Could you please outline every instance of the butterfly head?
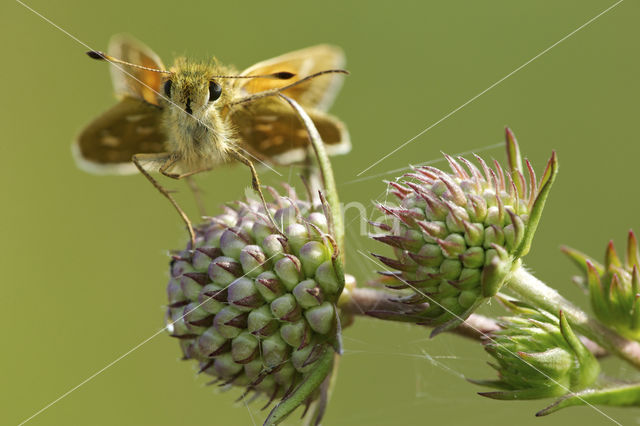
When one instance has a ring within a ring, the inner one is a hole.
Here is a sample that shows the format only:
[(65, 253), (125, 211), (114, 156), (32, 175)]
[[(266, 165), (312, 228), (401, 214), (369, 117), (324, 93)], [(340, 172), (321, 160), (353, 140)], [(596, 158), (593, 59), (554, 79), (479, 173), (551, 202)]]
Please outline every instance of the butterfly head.
[(173, 105), (178, 107), (188, 114), (200, 119), (204, 117), (210, 108), (214, 108), (222, 104), (227, 96), (228, 88), (224, 80), (212, 78), (217, 74), (215, 68), (211, 65), (179, 61), (170, 74), (162, 87), (162, 93)]

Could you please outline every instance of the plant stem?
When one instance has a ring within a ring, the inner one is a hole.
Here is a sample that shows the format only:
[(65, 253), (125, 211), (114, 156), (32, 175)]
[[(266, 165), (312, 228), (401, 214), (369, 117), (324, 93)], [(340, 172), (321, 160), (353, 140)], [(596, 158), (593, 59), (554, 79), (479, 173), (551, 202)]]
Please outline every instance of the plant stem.
[[(338, 305), (341, 310), (345, 313), (360, 316), (368, 316), (368, 312), (375, 310), (379, 310), (393, 312), (400, 314), (406, 310), (407, 306), (402, 303), (396, 302), (390, 299), (391, 296), (385, 291), (368, 288), (355, 288), (342, 294), (349, 295), (341, 298)], [(490, 333), (500, 329), (499, 325), (492, 319), (481, 315), (473, 314), (463, 323), (450, 332), (475, 340), (479, 340)]]
[(589, 315), (559, 294), (555, 289), (551, 288), (521, 267), (519, 267), (508, 276), (505, 287), (524, 301), (530, 303), (555, 314), (561, 311), (565, 314), (571, 325), (576, 327), (579, 332), (595, 342), (613, 354), (640, 368), (640, 343), (626, 339), (614, 331), (608, 328), (595, 319), (591, 318)]
[(321, 173), (326, 199), (331, 209), (331, 213), (334, 229), (336, 239), (341, 252), (344, 253), (344, 227), (339, 199), (334, 176), (330, 161), (319, 132), (306, 112), (300, 106), (297, 102), (281, 94), (280, 96), (288, 102), (296, 111), (303, 122), (309, 135), (310, 140), (316, 156)]
[[(389, 293), (371, 288), (355, 288), (344, 292), (339, 302), (339, 306), (343, 313), (357, 316), (370, 317), (367, 313), (373, 310), (397, 311), (401, 313), (401, 309), (406, 309), (403, 305), (390, 299)], [(473, 314), (457, 327), (449, 332), (473, 340), (480, 341), (491, 333), (501, 329), (494, 319), (478, 314)], [(609, 353), (603, 348), (591, 340), (583, 336), (579, 336), (581, 340), (590, 351), (598, 358), (606, 357)]]

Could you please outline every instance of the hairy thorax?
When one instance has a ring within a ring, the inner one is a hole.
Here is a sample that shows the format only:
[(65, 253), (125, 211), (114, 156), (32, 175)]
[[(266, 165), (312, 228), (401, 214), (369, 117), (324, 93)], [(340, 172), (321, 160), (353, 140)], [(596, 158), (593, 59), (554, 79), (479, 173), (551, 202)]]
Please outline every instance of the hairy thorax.
[(179, 117), (185, 112), (178, 109), (170, 109), (166, 111), (168, 116), (166, 120), (165, 134), (167, 135), (168, 152), (174, 152), (178, 160), (177, 165), (186, 172), (207, 168), (226, 162), (229, 150), (233, 143), (232, 130), (222, 117), (215, 111), (209, 111), (201, 117)]

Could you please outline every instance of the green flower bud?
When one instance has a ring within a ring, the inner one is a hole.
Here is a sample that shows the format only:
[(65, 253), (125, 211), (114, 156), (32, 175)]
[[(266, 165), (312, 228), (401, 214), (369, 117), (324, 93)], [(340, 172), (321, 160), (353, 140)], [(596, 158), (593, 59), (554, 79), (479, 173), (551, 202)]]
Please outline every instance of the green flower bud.
[(259, 342), (252, 334), (247, 331), (244, 331), (231, 341), (231, 352), (233, 360), (237, 363), (242, 364), (248, 363), (255, 359), (258, 354), (258, 350)]
[(316, 332), (322, 334), (327, 334), (331, 329), (335, 321), (335, 312), (332, 304), (328, 302), (325, 302), (320, 305), (307, 309), (304, 314), (311, 328)]
[(309, 279), (301, 282), (293, 289), (293, 294), (298, 302), (302, 308), (309, 308), (314, 306), (318, 306), (323, 300), (322, 292), (317, 283), (313, 279)]
[(302, 246), (300, 250), (300, 259), (302, 263), (305, 275), (308, 277), (313, 277), (317, 269), (321, 264), (330, 258), (327, 248), (323, 243), (316, 241), (309, 241)]
[(284, 293), (286, 290), (284, 286), (276, 275), (276, 274), (271, 271), (266, 271), (258, 276), (255, 280), (257, 290), (258, 290), (266, 302), (270, 302)]
[(291, 355), (291, 361), (296, 370), (303, 372), (307, 372), (311, 370), (315, 361), (317, 360), (320, 354), (319, 353), (321, 350), (320, 345), (314, 344), (309, 344), (304, 347), (300, 349), (294, 350)]
[(576, 281), (588, 289), (592, 307), (595, 314), (599, 320), (611, 327), (627, 338), (640, 341), (640, 253), (637, 239), (633, 231), (629, 231), (626, 252), (626, 260), (622, 262), (616, 252), (613, 242), (609, 243), (605, 255), (605, 265), (601, 264), (584, 254), (564, 246), (563, 251), (581, 268), (584, 273), (583, 277), (575, 277)]
[(499, 391), (481, 393), (481, 395), (496, 399), (515, 400), (544, 398), (558, 396), (582, 390), (593, 384), (597, 378), (600, 371), (599, 363), (574, 333), (561, 311), (559, 318), (548, 313), (514, 302), (506, 302), (508, 306), (520, 316), (502, 318), (500, 324), (502, 328), (485, 341), (485, 349), (497, 363), (491, 365), (499, 372), (499, 381), (474, 381), (474, 383), (500, 389)]
[(234, 361), (230, 353), (225, 353), (215, 358), (213, 366), (214, 371), (217, 376), (225, 379), (231, 378), (243, 370), (242, 364), (239, 364)]
[(302, 267), (299, 259), (292, 255), (286, 255), (276, 263), (274, 270), (276, 274), (288, 291), (292, 290), (301, 280), (303, 278), (302, 271)]
[[(393, 247), (394, 257), (375, 256), (390, 269), (384, 274), (395, 278), (396, 283), (384, 282), (387, 286), (406, 292), (407, 287), (415, 292), (413, 300), (427, 309), (420, 313), (413, 312), (405, 319), (436, 326), (433, 335), (454, 327), (466, 319), (484, 300), (497, 294), (509, 273), (521, 265), (520, 258), (528, 252), (545, 202), (557, 171), (557, 162), (555, 154), (550, 159), (542, 179), (537, 183), (531, 165), (527, 162), (528, 186), (524, 174), (518, 146), (511, 131), (507, 129), (507, 150), (510, 166), (506, 171), (496, 161), (493, 169), (479, 157), (475, 157), (480, 167), (461, 157), (457, 159), (445, 155), (451, 169), (449, 174), (434, 167), (422, 166), (402, 178), (390, 183), (390, 192), (398, 198), (397, 205), (378, 206), (393, 224), (373, 224), (384, 232), (372, 238)], [(371, 312), (374, 316), (384, 317), (384, 313)], [(415, 237), (416, 233), (422, 236), (421, 241)]]
[(262, 247), (267, 257), (270, 261), (274, 263), (281, 259), (286, 251), (286, 247), (284, 247), (289, 245), (284, 241), (282, 236), (275, 234), (271, 234), (264, 238), (262, 243)]
[(197, 299), (199, 307), (207, 312), (212, 314), (216, 314), (226, 306), (226, 304), (216, 299), (218, 297), (224, 297), (224, 292), (223, 288), (215, 284), (206, 284), (201, 290), (199, 294)]
[(212, 260), (217, 257), (222, 256), (222, 252), (219, 248), (211, 247), (201, 247), (194, 251), (192, 258), (192, 263), (194, 270), (199, 271), (206, 272)]
[(264, 301), (256, 287), (253, 280), (244, 277), (236, 280), (229, 286), (228, 291), (227, 301), (236, 308), (243, 311), (249, 311), (263, 305)]
[(241, 311), (235, 307), (231, 306), (227, 306), (215, 315), (213, 323), (219, 333), (227, 338), (235, 338), (246, 326), (246, 322), (248, 315), (247, 313)]
[(198, 337), (196, 342), (200, 353), (204, 354), (208, 358), (217, 356), (230, 350), (230, 341), (218, 333), (215, 327), (211, 327)]
[(225, 256), (226, 256), (238, 259), (243, 248), (248, 244), (250, 244), (251, 239), (243, 230), (236, 227), (232, 227), (225, 230), (221, 236), (220, 241), (220, 248)]
[[(167, 286), (167, 330), (178, 342), (185, 359), (197, 360), (201, 374), (213, 376), (223, 385), (243, 387), (270, 400), (284, 398), (308, 379), (318, 386), (331, 371), (334, 347), (338, 347), (335, 305), (339, 296), (340, 281), (333, 266), (331, 237), (322, 233), (328, 232), (328, 223), (322, 206), (297, 199), (291, 190), (287, 198), (281, 198), (269, 208), (276, 222), (283, 225), (284, 235), (272, 227), (260, 203), (250, 200), (227, 207), (224, 214), (211, 218), (195, 228), (197, 245), (194, 250), (183, 250), (173, 258), (170, 269), (171, 277)], [(303, 402), (312, 402), (321, 392), (313, 390)], [(310, 345), (315, 348), (299, 353)]]
[(310, 338), (311, 334), (309, 328), (309, 326), (305, 320), (299, 320), (299, 321), (292, 323), (283, 324), (280, 329), (280, 333), (282, 338), (286, 343), (295, 348), (300, 348), (305, 346), (308, 342)]
[(305, 225), (298, 223), (292, 223), (285, 229), (285, 233), (288, 242), (293, 252), (297, 254), (300, 250), (303, 245), (309, 240), (309, 236)]
[(167, 286), (167, 294), (169, 305), (172, 305), (176, 303), (179, 303), (185, 299), (184, 293), (183, 293), (180, 285), (180, 281), (173, 277), (172, 277), (169, 282)]
[(301, 309), (297, 303), (295, 298), (292, 294), (288, 293), (276, 299), (270, 304), (271, 310), (274, 316), (282, 321), (293, 322), (297, 321), (300, 317), (301, 313)]
[(289, 355), (290, 349), (286, 342), (282, 338), (278, 332), (260, 341), (261, 342), (263, 362), (269, 368), (274, 368), (286, 361)]
[(242, 248), (240, 255), (240, 261), (244, 273), (247, 277), (254, 278), (263, 272), (266, 260), (266, 257), (260, 246), (254, 245), (250, 245)]
[(333, 264), (332, 260), (327, 260), (317, 267), (315, 275), (315, 280), (318, 284), (322, 291), (326, 294), (331, 295), (335, 295), (338, 291), (340, 287), (338, 279)]
[(279, 328), (278, 322), (271, 312), (269, 305), (265, 305), (257, 309), (252, 310), (248, 315), (247, 330), (254, 335), (261, 337), (265, 337), (270, 335), (277, 331)]
[(194, 278), (194, 275), (198, 275), (198, 273), (186, 273), (181, 276), (180, 281), (180, 287), (182, 292), (187, 298), (191, 299), (195, 299), (200, 292), (203, 286), (198, 280)]
[(233, 258), (225, 257), (222, 256), (215, 259), (210, 265), (208, 269), (208, 273), (213, 283), (224, 287), (230, 285), (234, 280), (242, 275), (242, 265)]
[(203, 327), (205, 329), (210, 326), (213, 320), (213, 315), (201, 308), (196, 302), (192, 302), (185, 306), (183, 311), (184, 321), (188, 329), (192, 332), (202, 331)]

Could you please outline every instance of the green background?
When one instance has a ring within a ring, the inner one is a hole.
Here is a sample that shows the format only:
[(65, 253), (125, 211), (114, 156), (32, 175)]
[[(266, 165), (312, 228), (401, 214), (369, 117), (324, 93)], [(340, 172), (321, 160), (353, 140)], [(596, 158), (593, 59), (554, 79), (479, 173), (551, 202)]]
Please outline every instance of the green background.
[[(17, 424), (154, 334), (163, 326), (168, 249), (180, 247), (186, 238), (176, 214), (141, 176), (101, 177), (78, 171), (70, 155), (70, 143), (83, 125), (114, 103), (106, 65), (88, 60), (81, 45), (17, 3), (8, 0), (0, 6), (2, 46), (0, 176), (1, 276), (0, 311), (4, 319), (0, 357), (0, 424)], [(58, 1), (30, 0), (29, 5), (93, 48), (105, 49), (111, 33), (129, 32), (147, 43), (169, 64), (175, 55), (215, 56), (240, 68), (287, 51), (322, 42), (336, 43), (346, 49), (350, 75), (332, 111), (350, 126), (353, 153), (333, 161), (343, 202), (359, 201), (368, 207), (384, 190), (382, 177), (352, 183), (361, 170), (494, 83), (614, 3), (610, 1), (356, 2), (215, 2)], [(473, 150), (504, 160), (503, 149), (481, 150), (502, 140), (504, 125), (513, 127), (524, 151), (540, 173), (552, 149), (557, 149), (562, 167), (526, 265), (565, 294), (584, 304), (584, 298), (569, 280), (574, 268), (558, 251), (559, 244), (569, 244), (599, 257), (611, 237), (622, 247), (628, 228), (638, 226), (638, 127), (640, 4), (627, 0), (371, 170), (366, 176), (441, 157), (440, 150), (453, 154)], [(340, 374), (324, 425), (455, 424), (607, 424), (612, 422), (591, 408), (572, 408), (541, 420), (532, 415), (548, 401), (507, 403), (482, 399), (463, 377), (488, 378), (494, 376), (479, 345), (451, 335), (428, 341), (426, 330), (361, 318), (345, 334), (346, 353), (340, 364)], [(265, 418), (259, 404), (233, 406), (238, 390), (219, 395), (195, 376), (194, 365), (179, 362), (177, 343), (161, 333), (29, 422), (34, 425), (173, 425), (182, 424), (249, 425)], [(247, 169), (235, 166), (199, 176), (211, 213), (222, 203), (238, 197), (250, 182)], [(383, 250), (353, 228), (349, 232), (348, 270), (362, 283), (373, 276), (375, 267), (356, 250)], [(603, 408), (606, 413), (624, 425), (640, 422), (640, 410)], [(192, 215), (196, 215), (192, 199), (183, 183), (167, 182)], [(632, 369), (614, 361), (606, 361), (607, 372), (631, 377)], [(276, 184), (280, 177), (264, 169), (264, 183)], [(291, 170), (281, 168), (285, 180)]]

